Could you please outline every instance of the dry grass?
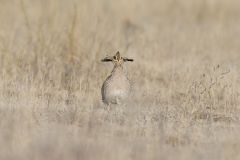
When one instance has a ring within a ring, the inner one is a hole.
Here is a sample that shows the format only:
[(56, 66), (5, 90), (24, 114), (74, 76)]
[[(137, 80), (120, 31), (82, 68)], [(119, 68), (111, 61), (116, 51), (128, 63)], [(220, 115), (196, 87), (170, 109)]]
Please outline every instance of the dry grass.
[[(69, 159), (97, 159), (101, 160), (112, 159), (116, 160), (131, 159), (141, 160), (150, 159), (192, 159), (198, 160), (205, 159), (217, 160), (222, 159), (240, 159), (240, 82), (240, 27), (240, 2), (236, 0), (182, 1), (171, 0), (167, 1), (121, 0), (123, 1), (95, 0), (68, 1), (64, 0), (43, 0), (39, 1), (23, 0), (1, 0), (0, 5), (0, 153), (0, 159), (37, 160), (44, 159), (54, 160)], [(101, 57), (115, 53), (117, 49), (129, 58), (134, 58), (135, 62), (127, 65), (129, 74), (134, 84), (134, 95), (131, 101), (126, 105), (118, 106), (108, 113), (101, 102), (100, 91), (101, 85), (112, 66), (100, 63)]]

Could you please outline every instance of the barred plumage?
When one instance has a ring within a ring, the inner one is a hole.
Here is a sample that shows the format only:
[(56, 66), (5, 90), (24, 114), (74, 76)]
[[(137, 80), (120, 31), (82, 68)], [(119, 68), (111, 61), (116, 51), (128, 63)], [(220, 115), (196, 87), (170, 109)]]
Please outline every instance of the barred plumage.
[(102, 60), (104, 62), (110, 62), (110, 61), (114, 63), (114, 67), (111, 73), (107, 78), (103, 84), (101, 91), (102, 93), (102, 99), (104, 103), (108, 105), (111, 104), (120, 104), (125, 100), (127, 99), (130, 93), (131, 87), (131, 85), (126, 73), (123, 68), (123, 66), (124, 62), (129, 61), (133, 61), (133, 59), (130, 59), (121, 57), (120, 53), (118, 51), (115, 56), (111, 57), (107, 57)]

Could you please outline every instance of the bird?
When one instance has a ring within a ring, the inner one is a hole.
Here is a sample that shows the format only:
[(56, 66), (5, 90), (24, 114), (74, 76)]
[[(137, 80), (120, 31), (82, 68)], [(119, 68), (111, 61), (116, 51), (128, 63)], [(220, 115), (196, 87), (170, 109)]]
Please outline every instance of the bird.
[(125, 71), (123, 66), (125, 62), (132, 62), (135, 60), (124, 57), (121, 57), (121, 55), (119, 51), (113, 56), (111, 57), (108, 56), (101, 60), (103, 62), (112, 62), (114, 66), (113, 67), (111, 74), (107, 77), (103, 84), (101, 89), (102, 99), (103, 103), (107, 105), (115, 104), (120, 105), (118, 104), (123, 104), (128, 98), (130, 94), (131, 90), (131, 84), (129, 79), (128, 79), (126, 71)]

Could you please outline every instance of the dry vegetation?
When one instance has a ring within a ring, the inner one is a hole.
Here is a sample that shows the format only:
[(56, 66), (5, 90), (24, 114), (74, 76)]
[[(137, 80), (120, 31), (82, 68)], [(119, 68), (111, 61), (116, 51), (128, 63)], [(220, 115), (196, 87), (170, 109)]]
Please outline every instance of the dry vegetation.
[[(0, 159), (37, 160), (87, 159), (98, 160), (112, 159), (117, 160), (154, 160), (165, 159), (196, 160), (209, 159), (213, 160), (226, 159), (240, 159), (240, 26), (240, 2), (236, 0), (164, 0), (123, 0), (119, 1), (101, 0), (0, 0), (0, 155)], [(108, 54), (113, 54), (118, 50), (125, 56), (135, 59), (134, 63), (127, 64), (129, 75), (134, 84), (134, 94), (131, 101), (127, 105), (116, 106), (108, 113), (101, 102), (100, 91), (101, 85), (111, 68), (111, 64), (101, 64), (100, 59)]]

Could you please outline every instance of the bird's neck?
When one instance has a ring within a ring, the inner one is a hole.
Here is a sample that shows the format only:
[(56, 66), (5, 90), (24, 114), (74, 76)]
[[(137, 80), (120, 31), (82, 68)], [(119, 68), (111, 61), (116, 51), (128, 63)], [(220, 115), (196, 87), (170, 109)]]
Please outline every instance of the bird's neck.
[(122, 65), (115, 65), (112, 71), (112, 74), (115, 74), (124, 73), (124, 70)]

